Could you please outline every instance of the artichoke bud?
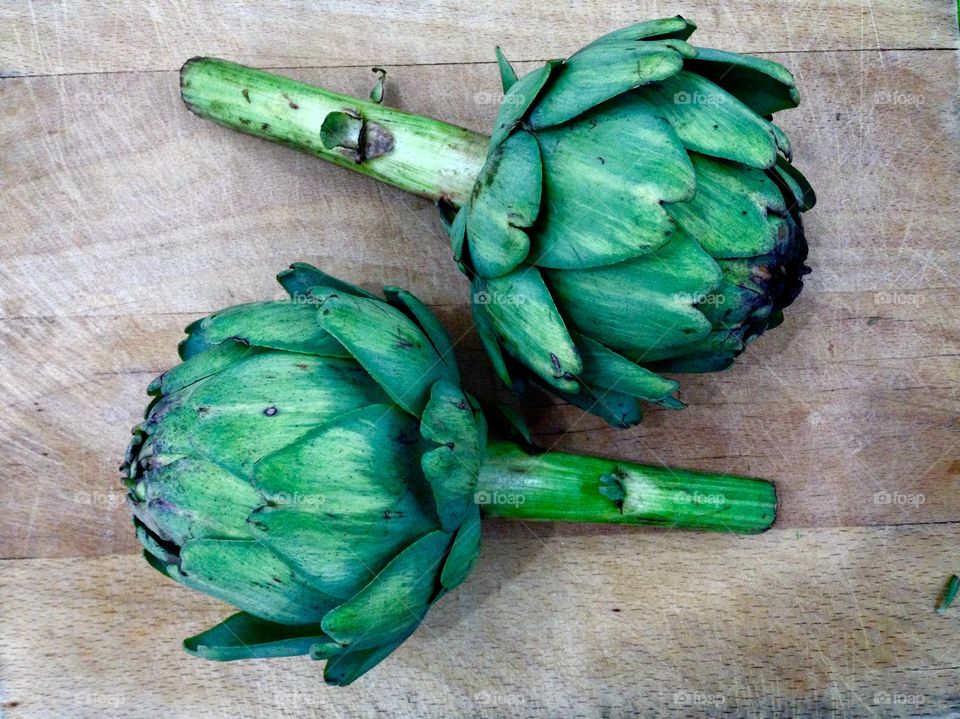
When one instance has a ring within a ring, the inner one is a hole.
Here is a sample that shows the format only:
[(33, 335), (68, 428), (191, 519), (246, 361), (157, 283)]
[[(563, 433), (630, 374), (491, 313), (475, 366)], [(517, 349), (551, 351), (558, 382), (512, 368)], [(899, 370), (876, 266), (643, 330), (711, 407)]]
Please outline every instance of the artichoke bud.
[(490, 140), (487, 158), (469, 197), (448, 226), (456, 258), (473, 283), (473, 310), (478, 330), (500, 376), (510, 385), (517, 368), (554, 392), (620, 426), (641, 420), (640, 400), (671, 407), (683, 406), (674, 395), (679, 385), (658, 372), (714, 371), (728, 366), (749, 342), (782, 320), (782, 311), (801, 290), (807, 252), (800, 214), (816, 202), (811, 187), (791, 162), (790, 139), (770, 119), (775, 112), (797, 106), (800, 99), (791, 73), (773, 61), (689, 45), (695, 25), (680, 16), (636, 24), (600, 38), (563, 61), (554, 61), (518, 79), (498, 48), (498, 58), (505, 94)]
[(136, 427), (123, 469), (137, 534), (153, 567), (174, 580), (225, 601), (241, 610), (220, 624), (184, 642), (188, 652), (215, 660), (300, 655), (326, 660), (324, 679), (333, 684), (348, 684), (383, 659), (413, 632), (434, 600), (463, 581), (479, 553), (479, 510), (473, 501), (485, 439), (485, 426), (476, 401), (461, 389), (449, 338), (430, 311), (408, 292), (388, 287), (385, 301), (301, 263), (278, 276), (291, 299), (234, 306), (191, 324), (180, 350), (184, 362), (159, 377), (148, 388), (154, 398), (143, 422)]

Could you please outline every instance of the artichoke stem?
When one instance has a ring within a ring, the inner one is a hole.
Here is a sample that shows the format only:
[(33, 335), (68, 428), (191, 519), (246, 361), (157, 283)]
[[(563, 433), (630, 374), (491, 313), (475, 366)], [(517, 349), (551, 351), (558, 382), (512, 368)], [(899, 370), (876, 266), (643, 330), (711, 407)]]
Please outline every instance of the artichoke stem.
[(763, 480), (687, 470), (648, 466), (593, 457), (550, 452), (534, 455), (511, 442), (491, 441), (488, 446), (475, 498), (485, 516), (534, 521), (556, 521), (667, 526), (680, 528), (743, 533), (759, 533), (769, 528), (775, 520), (777, 501), (774, 484)]
[(180, 78), (182, 100), (193, 113), (227, 127), (289, 146), (420, 196), (459, 207), (467, 198), (485, 160), (488, 137), (441, 121), (404, 112), (369, 101), (342, 95), (271, 73), (212, 58), (192, 58), (182, 66)]

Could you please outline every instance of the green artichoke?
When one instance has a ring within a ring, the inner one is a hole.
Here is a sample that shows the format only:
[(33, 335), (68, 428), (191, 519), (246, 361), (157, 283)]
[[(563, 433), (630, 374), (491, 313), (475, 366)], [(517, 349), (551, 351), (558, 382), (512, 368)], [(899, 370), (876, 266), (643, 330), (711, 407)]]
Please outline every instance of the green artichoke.
[(635, 25), (604, 36), (563, 61), (552, 61), (519, 80), (498, 50), (505, 93), (482, 170), (450, 228), (456, 257), (472, 280), (476, 327), (503, 380), (511, 382), (505, 354), (571, 402), (624, 426), (640, 421), (639, 399), (675, 408), (677, 384), (657, 372), (704, 372), (726, 368), (751, 340), (782, 321), (782, 311), (801, 291), (807, 248), (799, 213), (814, 205), (813, 192), (792, 164), (788, 137), (768, 119), (776, 111), (796, 106), (799, 97), (790, 72), (772, 61), (688, 45), (694, 24), (677, 17)]
[(180, 349), (184, 363), (159, 377), (148, 389), (156, 398), (135, 433), (124, 465), (137, 532), (152, 566), (177, 581), (210, 594), (243, 610), (219, 625), (185, 642), (187, 650), (212, 660), (304, 654), (327, 661), (324, 678), (335, 684), (348, 683), (384, 658), (415, 630), (431, 603), (465, 578), (479, 550), (478, 506), (473, 501), (485, 429), (475, 401), (461, 390), (447, 336), (427, 309), (406, 291), (387, 289), (388, 304), (305, 265), (296, 265), (278, 278), (293, 300), (235, 306), (190, 325)]
[(305, 655), (326, 660), (324, 679), (333, 684), (348, 684), (381, 661), (411, 635), (433, 603), (464, 580), (478, 555), (481, 508), (486, 515), (522, 519), (648, 524), (726, 531), (760, 532), (774, 522), (776, 502), (773, 484), (759, 480), (644, 466), (598, 458), (532, 451), (523, 441), (487, 440), (487, 423), (475, 398), (462, 390), (448, 335), (426, 307), (403, 289), (386, 288), (385, 301), (301, 263), (277, 277), (292, 299), (234, 306), (190, 325), (180, 349), (184, 362), (153, 381), (145, 420), (134, 428), (123, 471), (138, 538), (151, 565), (169, 578), (227, 602), (241, 611), (183, 644), (189, 653), (216, 660)]
[(773, 61), (689, 45), (695, 24), (679, 16), (640, 23), (605, 35), (563, 61), (555, 60), (519, 79), (498, 49), (505, 96), (490, 139), (452, 125), (383, 107), (383, 76), (367, 102), (220, 60), (194, 57), (181, 71), (182, 98), (193, 112), (234, 129), (283, 143), (438, 202), (453, 243), (455, 258), (472, 282), (474, 323), (501, 379), (519, 388), (526, 377), (620, 427), (641, 420), (641, 400), (679, 409), (678, 383), (659, 373), (723, 370), (754, 338), (783, 321), (782, 311), (801, 291), (807, 251), (800, 214), (814, 205), (814, 191), (791, 162), (790, 140), (770, 119), (775, 112), (796, 106), (800, 99), (791, 73)]

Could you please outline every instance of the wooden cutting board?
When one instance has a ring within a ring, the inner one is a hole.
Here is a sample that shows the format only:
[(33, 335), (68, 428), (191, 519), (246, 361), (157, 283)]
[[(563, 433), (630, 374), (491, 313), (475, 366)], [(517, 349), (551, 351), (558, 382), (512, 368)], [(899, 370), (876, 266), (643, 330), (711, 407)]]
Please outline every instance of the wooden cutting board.
[[(274, 2), (18, 3), (0, 2), (0, 351), (0, 714), (5, 717), (545, 716), (960, 716), (960, 606), (940, 617), (932, 609), (949, 574), (960, 572), (960, 249), (960, 137), (956, 6), (951, 2), (732, 2), (504, 4), (490, 0), (400, 5)], [(814, 271), (784, 326), (761, 339), (727, 373), (683, 378), (684, 412), (650, 411), (642, 426), (622, 431), (537, 395), (530, 413), (538, 440), (559, 449), (767, 477), (778, 483), (783, 511), (775, 529), (759, 537), (706, 536), (652, 530), (488, 523), (480, 563), (470, 580), (432, 611), (422, 629), (386, 662), (347, 690), (324, 687), (319, 664), (302, 659), (214, 664), (186, 656), (178, 641), (228, 614), (225, 606), (159, 578), (138, 556), (116, 469), (151, 378), (176, 361), (175, 346), (185, 323), (224, 305), (278, 296), (271, 277), (291, 261), (306, 260), (369, 288), (395, 283), (417, 291), (454, 333), (468, 386), (478, 392), (498, 392), (476, 338), (469, 330), (467, 293), (430, 204), (284, 149), (222, 130), (189, 114), (179, 103), (177, 69), (190, 56), (207, 53), (269, 68), (355, 95), (368, 93), (374, 64), (388, 67), (387, 103), (483, 131), (491, 125), (499, 96), (494, 44), (526, 70), (619, 26), (676, 11), (699, 22), (696, 43), (770, 56), (795, 72), (804, 102), (782, 116), (800, 166), (818, 191), (819, 205), (806, 216)]]

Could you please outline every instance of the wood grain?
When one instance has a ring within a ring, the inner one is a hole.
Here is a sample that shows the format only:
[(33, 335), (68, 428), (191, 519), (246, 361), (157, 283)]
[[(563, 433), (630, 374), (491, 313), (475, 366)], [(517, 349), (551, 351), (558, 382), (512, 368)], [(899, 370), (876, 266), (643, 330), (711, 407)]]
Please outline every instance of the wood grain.
[[(431, 2), (414, 4), (199, 1), (125, 3), (0, 3), (0, 451), (0, 717), (424, 717), (957, 716), (960, 712), (960, 631), (955, 610), (937, 617), (933, 605), (957, 561), (960, 515), (960, 147), (956, 3), (879, 0), (638, 3)], [(148, 380), (172, 364), (184, 324), (224, 305), (279, 296), (271, 275), (293, 260), (307, 260), (371, 289), (394, 283), (414, 289), (451, 329), (470, 389), (502, 396), (468, 322), (466, 284), (450, 260), (432, 205), (311, 159), (213, 126), (188, 114), (179, 102), (176, 69), (191, 54), (221, 55), (354, 94), (367, 95), (373, 63), (389, 65), (388, 103), (482, 131), (491, 126), (500, 95), (491, 48), (501, 43), (509, 57), (532, 61), (563, 54), (611, 28), (677, 11), (698, 21), (697, 43), (766, 54), (792, 68), (803, 94), (802, 106), (782, 116), (799, 164), (817, 189), (820, 203), (806, 218), (814, 272), (783, 327), (759, 340), (728, 373), (681, 378), (689, 408), (680, 413), (654, 410), (640, 427), (620, 431), (541, 394), (528, 397), (527, 411), (540, 442), (559, 449), (767, 477), (777, 481), (782, 510), (776, 530), (751, 538), (584, 526), (487, 524), (481, 561), (470, 580), (431, 612), (425, 625), (400, 651), (356, 686), (337, 691), (322, 686), (320, 666), (305, 659), (216, 664), (186, 657), (178, 641), (230, 613), (222, 604), (162, 579), (138, 557), (116, 470), (131, 425), (141, 416)]]
[(754, 538), (608, 529), (584, 533), (543, 525), (490, 524), (486, 526), (481, 558), (470, 580), (431, 611), (424, 625), (400, 650), (360, 682), (343, 690), (323, 686), (320, 666), (305, 658), (218, 664), (190, 657), (179, 649), (179, 641), (230, 612), (224, 605), (163, 579), (136, 556), (75, 560), (44, 559), (0, 562), (0, 665), (7, 667), (4, 690), (8, 719), (51, 717), (298, 717), (305, 716), (656, 717), (727, 716), (745, 717), (945, 715), (960, 705), (956, 680), (960, 657), (960, 624), (953, 609), (942, 617), (933, 612), (937, 596), (955, 563), (960, 527), (948, 526), (774, 531)]
[(83, 0), (66, 4), (36, 2), (0, 4), (0, 73), (8, 75), (173, 70), (193, 55), (217, 55), (262, 67), (295, 67), (493, 62), (493, 47), (502, 44), (509, 57), (519, 60), (542, 60), (570, 53), (603, 33), (641, 20), (679, 13), (699, 23), (696, 43), (748, 52), (922, 48), (957, 48), (955, 3), (950, 0), (889, 0), (783, 3), (772, 0), (740, 2), (679, 0), (668, 5), (652, 0), (598, 7), (594, 2), (541, 3), (528, 0), (506, 4), (493, 0), (430, 1), (421, 3), (340, 2), (304, 3), (291, 0), (250, 4), (241, 0), (176, 2), (106, 3), (96, 0)]

